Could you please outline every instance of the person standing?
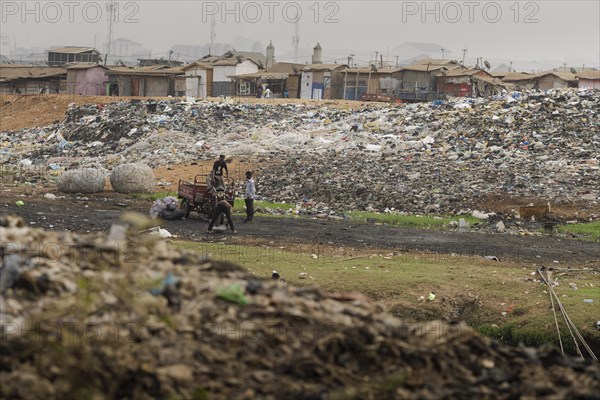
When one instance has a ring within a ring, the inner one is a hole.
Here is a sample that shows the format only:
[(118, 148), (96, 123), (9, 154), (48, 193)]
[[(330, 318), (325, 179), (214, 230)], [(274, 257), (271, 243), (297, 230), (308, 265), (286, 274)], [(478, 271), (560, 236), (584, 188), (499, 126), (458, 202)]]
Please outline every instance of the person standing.
[(253, 179), (253, 175), (252, 171), (247, 171), (246, 174), (245, 200), (247, 218), (243, 223), (253, 223), (254, 207), (254, 200), (256, 196), (256, 192), (255, 183)]
[(226, 174), (226, 178), (228, 178), (228, 171), (227, 164), (225, 160), (225, 155), (220, 155), (219, 159), (214, 162), (212, 170), (213, 180), (213, 186), (216, 188), (220, 187), (224, 187), (225, 185), (223, 178), (223, 170)]
[(268, 99), (270, 99), (272, 94), (272, 91), (267, 87), (264, 93), (264, 97)]

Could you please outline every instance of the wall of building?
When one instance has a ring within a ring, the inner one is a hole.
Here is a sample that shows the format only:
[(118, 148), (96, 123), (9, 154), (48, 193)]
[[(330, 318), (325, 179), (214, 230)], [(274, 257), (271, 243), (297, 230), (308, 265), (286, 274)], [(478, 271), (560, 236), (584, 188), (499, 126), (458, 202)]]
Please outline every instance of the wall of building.
[(286, 85), (287, 91), (288, 89), (288, 94), (289, 98), (299, 98), (300, 96), (299, 90), (300, 86), (300, 76), (298, 75), (290, 75), (287, 80)]
[(551, 89), (564, 88), (568, 87), (567, 82), (553, 75), (547, 75), (542, 77), (537, 80), (537, 85), (540, 90), (547, 90)]
[(189, 69), (185, 71), (186, 83), (186, 96), (193, 97), (202, 98), (206, 98), (205, 90), (203, 90), (203, 85), (205, 88), (206, 82), (205, 70), (198, 67), (194, 67)]
[(386, 75), (382, 75), (378, 80), (379, 82), (379, 93), (386, 95), (393, 95), (401, 90), (402, 82), (401, 75), (397, 74), (395, 75), (390, 74)]
[(304, 71), (301, 74), (300, 98), (305, 99), (311, 99), (312, 97), (313, 72), (309, 71), (308, 72)]
[(99, 63), (99, 55), (93, 52), (77, 53), (59, 53), (50, 51), (48, 54), (48, 66), (61, 66), (68, 63), (75, 63), (79, 62), (88, 63)]
[(203, 69), (199, 67), (189, 68), (185, 73), (186, 75), (186, 95), (191, 97), (206, 98), (209, 94), (209, 88), (212, 94), (211, 82), (212, 84), (212, 79), (208, 80), (212, 75), (212, 71)]
[(174, 95), (175, 82), (168, 77), (139, 76), (121, 75), (117, 77), (120, 96), (135, 96), (158, 97), (165, 97), (169, 95), (169, 88), (171, 88)]
[(368, 86), (368, 74), (364, 74), (348, 73), (345, 79), (345, 97), (342, 97), (348, 100), (355, 100), (360, 99), (362, 95), (367, 94)]
[(332, 71), (331, 76), (331, 82), (329, 91), (327, 98), (332, 99), (343, 99), (343, 92), (344, 88), (343, 86), (344, 74), (339, 71)]
[(214, 81), (212, 87), (212, 97), (227, 96), (234, 96), (236, 92), (235, 85), (231, 80), (226, 82), (222, 82)]
[(149, 76), (145, 78), (145, 89), (144, 96), (153, 97), (165, 97), (169, 95), (169, 82), (170, 78), (166, 77), (155, 77)]
[(587, 79), (579, 78), (578, 85), (579, 88), (581, 88), (600, 89), (600, 79)]
[(214, 66), (213, 69), (213, 82), (229, 82), (232, 80), (227, 76), (232, 76), (238, 74), (236, 70), (236, 66)]
[(457, 82), (448, 82), (444, 84), (439, 85), (439, 91), (452, 96), (463, 97), (470, 97), (472, 94), (472, 85), (468, 82), (461, 82), (455, 81)]
[(0, 84), (0, 93), (7, 94), (21, 94), (25, 95), (46, 94), (59, 94), (66, 93), (66, 79), (50, 78), (45, 80), (23, 79)]
[(435, 85), (433, 84), (433, 80), (431, 72), (413, 71), (403, 71), (402, 84), (402, 91), (413, 92), (416, 90), (426, 90), (431, 91), (435, 90)]
[(213, 95), (213, 71), (212, 69), (208, 69), (207, 71), (206, 69), (206, 97), (212, 97)]
[(174, 78), (174, 95), (179, 97), (180, 96), (185, 96), (186, 94), (186, 77), (184, 76), (178, 76)]
[(258, 72), (258, 66), (253, 62), (249, 60), (245, 60), (237, 65), (236, 64), (235, 71), (235, 75), (254, 73)]
[(69, 94), (86, 95), (106, 95), (106, 83), (108, 80), (105, 74), (105, 69), (99, 67), (94, 68), (82, 69), (70, 69), (67, 73), (67, 90)]

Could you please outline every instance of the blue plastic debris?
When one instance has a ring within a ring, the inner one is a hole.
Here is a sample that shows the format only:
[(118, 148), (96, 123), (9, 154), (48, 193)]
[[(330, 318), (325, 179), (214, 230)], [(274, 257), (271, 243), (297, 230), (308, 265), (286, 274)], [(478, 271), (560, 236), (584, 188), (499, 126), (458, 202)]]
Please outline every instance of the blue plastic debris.
[(170, 272), (168, 272), (165, 278), (161, 281), (159, 286), (154, 288), (150, 289), (150, 293), (155, 296), (158, 296), (163, 294), (166, 288), (170, 286), (173, 287), (179, 282), (179, 279), (176, 277)]

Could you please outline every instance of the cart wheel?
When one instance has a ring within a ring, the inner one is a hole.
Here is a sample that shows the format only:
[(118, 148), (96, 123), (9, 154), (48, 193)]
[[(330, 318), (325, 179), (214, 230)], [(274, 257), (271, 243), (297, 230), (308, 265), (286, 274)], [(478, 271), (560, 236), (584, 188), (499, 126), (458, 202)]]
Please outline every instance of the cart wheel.
[(184, 216), (187, 220), (189, 218), (191, 211), (191, 207), (188, 199), (183, 199), (180, 204), (180, 209), (184, 212)]

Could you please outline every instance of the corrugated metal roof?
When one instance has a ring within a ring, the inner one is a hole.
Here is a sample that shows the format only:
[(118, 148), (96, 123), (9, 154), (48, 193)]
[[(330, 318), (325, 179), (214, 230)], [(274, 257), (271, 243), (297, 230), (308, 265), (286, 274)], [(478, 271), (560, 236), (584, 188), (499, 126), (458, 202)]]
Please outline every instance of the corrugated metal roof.
[(268, 70), (268, 72), (281, 73), (296, 74), (300, 71), (301, 71), (304, 66), (304, 64), (300, 64), (283, 62), (275, 62)]
[(236, 79), (256, 79), (260, 78), (264, 80), (276, 80), (287, 79), (290, 74), (286, 73), (278, 73), (261, 71), (261, 72), (252, 73), (248, 74), (233, 75), (228, 77)]
[(170, 67), (162, 65), (154, 65), (148, 66), (135, 68), (123, 67), (113, 67), (109, 68), (106, 74), (111, 75), (137, 75), (156, 76), (179, 75), (183, 74), (184, 72), (181, 67)]
[(108, 69), (108, 68), (100, 64), (94, 63), (76, 63), (78, 64), (74, 64), (66, 66), (67, 69), (88, 69), (98, 67), (106, 69)]
[(476, 75), (472, 77), (474, 78), (472, 79), (484, 81), (494, 85), (506, 87), (509, 84), (503, 82), (499, 79), (491, 76), (480, 76)]
[(308, 72), (311, 71), (331, 71), (335, 70), (339, 68), (347, 68), (348, 66), (344, 64), (308, 64), (303, 66), (302, 71)]
[(596, 70), (586, 69), (588, 70), (584, 70), (577, 73), (577, 77), (584, 79), (596, 80), (600, 79), (600, 70)]
[(82, 53), (93, 51), (99, 54), (100, 54), (96, 49), (88, 47), (68, 46), (67, 47), (53, 48), (47, 51), (49, 51), (49, 52), (73, 54)]
[(360, 68), (347, 68), (342, 71), (343, 72), (347, 72), (348, 74), (357, 73), (364, 74), (368, 74), (369, 72), (373, 74), (391, 74), (399, 72), (403, 70), (404, 69), (400, 67), (396, 68), (389, 68), (391, 67), (383, 68), (379, 68), (375, 71), (368, 67), (362, 67)]
[(457, 60), (445, 59), (421, 58), (423, 59), (418, 59), (416, 63), (414, 64), (420, 65), (418, 64), (425, 65), (435, 65), (440, 66), (453, 65), (460, 65)]
[(450, 69), (445, 66), (438, 66), (425, 64), (414, 64), (416, 65), (412, 65), (403, 67), (403, 70), (407, 71), (424, 72), (428, 72), (435, 71), (443, 69)]
[(241, 59), (239, 60), (236, 58), (227, 58), (229, 59), (224, 59), (218, 60), (212, 63), (213, 66), (235, 66), (239, 64), (245, 60)]
[(534, 79), (538, 79), (548, 75), (552, 75), (566, 81), (576, 81), (577, 79), (575, 74), (569, 72), (563, 71), (544, 71), (534, 76)]
[(186, 71), (194, 67), (199, 67), (203, 69), (213, 69), (213, 67), (208, 63), (199, 61), (195, 61), (193, 62), (182, 67), (181, 66), (182, 71)]
[(504, 82), (509, 82), (524, 81), (532, 79), (535, 76), (530, 74), (522, 72), (518, 73), (519, 72), (513, 72), (506, 74), (502, 80)]
[(237, 51), (234, 50), (224, 54), (226, 55), (230, 53), (235, 57), (240, 56), (244, 59), (248, 59), (252, 61), (260, 67), (262, 67), (266, 65), (266, 56), (259, 52), (255, 52)]
[(66, 76), (67, 72), (65, 68), (57, 67), (44, 67), (34, 66), (12, 65), (0, 65), (0, 82), (8, 82), (20, 79), (40, 79), (64, 75)]
[(439, 75), (442, 75), (448, 77), (470, 76), (475, 75), (482, 72), (486, 74), (486, 76), (492, 76), (484, 70), (479, 69), (475, 68), (471, 69), (467, 69), (457, 68), (459, 69), (455, 69), (444, 72)]
[(238, 64), (246, 60), (249, 60), (256, 64), (259, 68), (263, 68), (266, 63), (266, 57), (262, 53), (258, 52), (250, 52), (230, 50), (219, 56), (211, 55), (207, 55), (198, 60), (200, 62), (209, 63), (216, 66), (233, 66)]

